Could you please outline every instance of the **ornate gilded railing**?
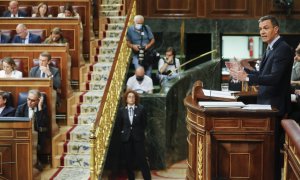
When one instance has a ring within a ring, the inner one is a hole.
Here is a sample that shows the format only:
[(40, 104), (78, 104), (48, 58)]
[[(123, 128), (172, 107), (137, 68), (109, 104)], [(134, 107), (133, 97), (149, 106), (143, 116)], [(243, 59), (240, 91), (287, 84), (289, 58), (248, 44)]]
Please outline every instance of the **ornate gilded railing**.
[(136, 0), (131, 0), (124, 29), (122, 32), (121, 38), (118, 46), (114, 60), (103, 96), (101, 102), (99, 110), (97, 114), (96, 120), (91, 129), (90, 141), (91, 149), (90, 170), (90, 174), (91, 180), (96, 180), (102, 173), (105, 163), (106, 155), (108, 150), (114, 122), (118, 106), (119, 99), (122, 89), (125, 78), (126, 72), (128, 68), (131, 50), (127, 47), (126, 43), (126, 39), (127, 27), (133, 24), (133, 19), (136, 14)]
[(298, 179), (300, 178), (300, 140), (299, 136), (300, 132), (300, 128), (299, 124), (295, 121), (291, 119), (285, 119), (281, 121), (281, 125), (282, 125), (285, 132), (284, 154), (284, 165), (283, 180)]

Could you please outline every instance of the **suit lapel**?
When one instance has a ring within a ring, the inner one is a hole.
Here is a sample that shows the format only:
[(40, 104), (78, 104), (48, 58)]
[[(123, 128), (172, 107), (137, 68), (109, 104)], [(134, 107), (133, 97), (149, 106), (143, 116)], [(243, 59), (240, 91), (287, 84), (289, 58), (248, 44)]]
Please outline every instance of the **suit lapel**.
[(269, 50), (271, 51), (267, 54), (269, 55), (266, 55), (266, 50), (263, 56), (263, 59), (260, 65), (260, 71), (262, 70), (265, 65), (269, 60), (267, 59), (271, 59), (271, 58), (273, 55), (274, 50), (275, 50), (278, 45), (282, 40), (282, 37), (280, 37), (273, 45), (272, 50)]

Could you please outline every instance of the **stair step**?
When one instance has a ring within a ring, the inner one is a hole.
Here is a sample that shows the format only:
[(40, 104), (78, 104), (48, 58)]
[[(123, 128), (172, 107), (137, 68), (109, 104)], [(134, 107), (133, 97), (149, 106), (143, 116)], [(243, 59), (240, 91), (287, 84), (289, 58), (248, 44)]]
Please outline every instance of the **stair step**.
[(67, 142), (62, 142), (58, 144), (59, 148), (59, 153), (62, 154), (71, 154), (75, 155), (84, 154), (90, 154), (90, 143), (88, 142), (79, 142), (69, 141), (65, 141)]
[(61, 156), (60, 160), (61, 164), (61, 166), (72, 167), (89, 168), (90, 160), (90, 155), (83, 154), (77, 155), (70, 154), (66, 154), (62, 156)]
[(90, 172), (89, 168), (79, 168), (69, 167), (65, 167), (63, 168), (59, 168), (55, 175), (57, 175), (49, 180), (70, 180), (68, 179), (75, 180), (89, 180)]
[(78, 126), (74, 126), (72, 130), (70, 130), (67, 134), (67, 140), (71, 141), (82, 142), (87, 141), (89, 142), (90, 131), (91, 127), (90, 125), (76, 125)]

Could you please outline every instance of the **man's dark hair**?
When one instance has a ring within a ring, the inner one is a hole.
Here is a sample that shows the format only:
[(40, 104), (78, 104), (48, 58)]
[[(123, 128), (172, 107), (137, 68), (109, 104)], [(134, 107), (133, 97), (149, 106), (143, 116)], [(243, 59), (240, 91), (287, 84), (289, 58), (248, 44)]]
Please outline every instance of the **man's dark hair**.
[(1, 91), (0, 90), (0, 95), (2, 98), (2, 99), (7, 101), (9, 97), (9, 94), (7, 92)]
[(51, 59), (51, 54), (48, 52), (45, 51), (41, 53), (40, 56), (45, 57), (49, 58), (48, 59), (48, 63)]
[(260, 23), (267, 20), (270, 20), (272, 25), (274, 26), (272, 27), (278, 26), (279, 28), (279, 24), (278, 21), (276, 17), (272, 15), (267, 15), (262, 17), (257, 21)]
[(168, 47), (166, 51), (167, 52), (172, 52), (172, 54), (175, 58), (176, 55), (176, 52), (174, 48), (172, 47)]

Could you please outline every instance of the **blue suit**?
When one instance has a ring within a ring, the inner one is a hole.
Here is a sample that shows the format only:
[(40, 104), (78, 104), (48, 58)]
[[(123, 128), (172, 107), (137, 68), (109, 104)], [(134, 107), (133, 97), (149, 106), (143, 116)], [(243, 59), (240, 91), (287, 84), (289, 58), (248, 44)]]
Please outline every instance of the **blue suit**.
[(0, 112), (0, 117), (14, 117), (15, 115), (15, 108), (14, 108), (10, 106), (5, 106), (5, 107), (1, 113)]
[(259, 90), (257, 100), (257, 104), (269, 104), (275, 107), (279, 110), (279, 116), (282, 116), (289, 112), (291, 107), (290, 84), (291, 74), (293, 62), (293, 52), (291, 48), (281, 37), (274, 43), (273, 48), (268, 55), (264, 54), (261, 62), (259, 71), (250, 71), (245, 69), (248, 74), (249, 80), (249, 85), (255, 84), (259, 84)]
[(3, 34), (1, 34), (1, 42), (0, 43), (9, 43), (10, 39), (10, 37)]
[[(29, 34), (29, 43), (41, 43), (41, 37), (37, 35), (30, 33)], [(20, 36), (16, 35), (15, 35), (12, 41), (12, 43), (22, 43), (22, 38)]]
[[(49, 69), (53, 76), (53, 85), (54, 89), (60, 89), (61, 87), (61, 76), (58, 68), (50, 66), (49, 65)], [(40, 77), (41, 73), (40, 67), (38, 66), (34, 66), (36, 67), (32, 67), (29, 73), (29, 77)]]
[[(27, 17), (27, 13), (23, 11), (20, 11), (19, 9), (18, 13), (18, 17)], [(5, 11), (2, 16), (3, 17), (11, 17), (11, 12), (9, 11)]]

